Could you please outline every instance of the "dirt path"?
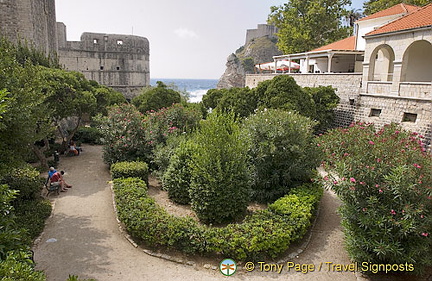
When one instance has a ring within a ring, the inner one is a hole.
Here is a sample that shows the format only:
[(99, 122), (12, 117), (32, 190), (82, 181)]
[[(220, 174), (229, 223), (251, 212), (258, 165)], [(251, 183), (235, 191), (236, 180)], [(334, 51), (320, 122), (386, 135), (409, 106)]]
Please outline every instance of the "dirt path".
[[(153, 280), (222, 280), (227, 278), (231, 280), (333, 280), (356, 280), (355, 274), (348, 272), (328, 272), (326, 262), (349, 264), (349, 260), (343, 248), (343, 239), (338, 217), (335, 212), (339, 201), (330, 192), (325, 192), (320, 213), (309, 245), (303, 252), (293, 259), (294, 263), (324, 265), (320, 272), (301, 273), (287, 272), (285, 267), (281, 274), (260, 272), (259, 268), (252, 272), (248, 273), (241, 269), (233, 276), (229, 277), (222, 276), (218, 270), (206, 269), (201, 265), (191, 266), (176, 263), (147, 255), (141, 249), (133, 247), (124, 237), (118, 228), (112, 203), (112, 196), (109, 182), (110, 178), (107, 166), (101, 160), (101, 146), (83, 146), (84, 151), (79, 157), (61, 158), (61, 169), (66, 171), (65, 180), (74, 186), (68, 192), (58, 195), (51, 195), (55, 208), (38, 243), (34, 246), (37, 269), (45, 271), (49, 281), (65, 281), (69, 274), (78, 275), (82, 278), (94, 278), (100, 281), (123, 280), (132, 281)], [(218, 266), (220, 261), (215, 261), (211, 266)]]

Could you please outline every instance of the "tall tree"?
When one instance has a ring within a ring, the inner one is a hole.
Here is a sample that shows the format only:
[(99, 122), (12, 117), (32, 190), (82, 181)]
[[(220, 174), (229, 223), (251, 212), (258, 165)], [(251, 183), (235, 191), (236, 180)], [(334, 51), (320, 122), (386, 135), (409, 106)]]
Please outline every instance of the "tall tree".
[(288, 3), (278, 7), (276, 6), (271, 7), (271, 13), (269, 16), (268, 21), (279, 28), (278, 36), (279, 40), (277, 44), (279, 49), (285, 53), (295, 53), (309, 51), (316, 48), (344, 38), (350, 35), (350, 28), (342, 26), (341, 18), (347, 16), (348, 12), (344, 7), (351, 4), (351, 0), (289, 0)]
[(411, 4), (411, 5), (422, 6), (432, 3), (432, 0), (368, 0), (370, 1), (365, 1), (363, 5), (365, 15), (369, 15), (380, 11), (391, 7), (400, 3)]

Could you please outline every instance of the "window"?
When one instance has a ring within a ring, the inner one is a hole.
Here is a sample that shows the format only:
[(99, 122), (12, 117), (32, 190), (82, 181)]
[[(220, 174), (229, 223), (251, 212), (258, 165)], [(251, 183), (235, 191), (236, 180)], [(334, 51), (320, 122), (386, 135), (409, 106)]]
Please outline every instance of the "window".
[(100, 70), (103, 70), (104, 68), (104, 66), (100, 66)]
[(349, 99), (349, 104), (351, 105), (355, 105), (355, 99)]
[(119, 39), (117, 41), (117, 45), (123, 45), (123, 40)]
[(372, 108), (370, 112), (369, 118), (370, 117), (379, 117), (382, 111), (381, 109), (376, 109)]
[(410, 122), (415, 123), (417, 118), (417, 114), (411, 113), (404, 113), (403, 117), (402, 122)]
[(99, 42), (99, 40), (95, 38), (94, 40), (93, 38), (93, 43), (96, 44), (100, 43)]
[(120, 67), (116, 67), (117, 70), (120, 70)]

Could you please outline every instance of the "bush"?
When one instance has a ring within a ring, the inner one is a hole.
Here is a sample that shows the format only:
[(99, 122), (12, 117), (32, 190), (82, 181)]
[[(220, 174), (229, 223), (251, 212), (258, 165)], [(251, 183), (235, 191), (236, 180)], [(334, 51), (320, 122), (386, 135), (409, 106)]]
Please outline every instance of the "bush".
[(124, 105), (111, 107), (107, 117), (103, 117), (98, 121), (101, 125), (100, 129), (104, 139), (103, 156), (104, 160), (108, 165), (116, 162), (142, 160), (149, 163), (149, 156), (151, 152), (151, 145), (145, 141), (145, 129), (143, 123), (143, 115), (132, 105), (128, 105)]
[(191, 206), (201, 221), (208, 223), (220, 223), (225, 221), (234, 219), (245, 212), (249, 201), (249, 181), (250, 177), (246, 162), (247, 158), (247, 146), (238, 126), (234, 119), (234, 115), (215, 114), (213, 113), (206, 120), (202, 122), (200, 127), (193, 139), (195, 146), (191, 164), (191, 181), (190, 190)]
[(32, 200), (23, 202), (22, 202), (15, 206), (15, 211), (16, 217), (17, 227), (22, 229), (26, 229), (25, 236), (28, 242), (27, 244), (31, 245), (32, 241), (37, 238), (44, 229), (45, 225), (45, 220), (50, 216), (52, 209), (51, 204), (49, 200)]
[(103, 135), (102, 134), (97, 128), (89, 127), (81, 127), (75, 132), (74, 137), (74, 139), (79, 142), (83, 143), (94, 144), (103, 144), (102, 139)]
[(31, 260), (29, 254), (22, 252), (10, 252), (5, 260), (0, 261), (0, 279), (6, 281), (14, 281), (18, 280), (33, 281), (45, 281), (47, 276), (41, 271), (34, 271), (34, 264)]
[(290, 188), (310, 180), (316, 167), (318, 166), (321, 160), (320, 151), (313, 143), (314, 136), (312, 134), (315, 123), (304, 117), (298, 114), (279, 110), (272, 109), (261, 111), (245, 120), (243, 124), (243, 134), (250, 138), (250, 145), (248, 151), (250, 164), (253, 176), (252, 193), (252, 199), (263, 202), (271, 202), (288, 193)]
[(432, 173), (432, 157), (426, 150), (422, 141), (423, 137), (403, 130), (397, 125), (387, 125), (377, 132), (372, 124), (352, 124), (350, 128), (333, 130), (319, 139), (317, 144), (325, 151), (330, 161), (326, 163), (336, 176), (325, 178), (343, 201), (340, 211), (345, 232), (347, 249), (352, 259), (356, 261), (376, 263), (397, 264), (413, 263), (416, 270), (432, 263)]
[(134, 161), (136, 162), (118, 162), (111, 165), (110, 169), (112, 178), (114, 179), (119, 178), (125, 178), (132, 177), (139, 178), (143, 180), (148, 184), (148, 177), (149, 173), (148, 166), (145, 162), (140, 162)]
[(191, 172), (190, 163), (192, 159), (192, 155), (194, 152), (194, 148), (191, 142), (183, 141), (176, 150), (174, 154), (171, 158), (169, 166), (162, 178), (163, 188), (167, 190), (169, 198), (175, 202), (181, 204), (189, 204), (190, 202), (189, 190), (191, 182)]
[(147, 88), (139, 95), (132, 99), (132, 103), (136, 106), (139, 111), (144, 114), (145, 113), (152, 110), (156, 111), (162, 108), (171, 106), (176, 103), (180, 103), (181, 97), (179, 93), (172, 89), (169, 89), (162, 81), (157, 81), (157, 87)]
[(24, 165), (23, 167), (13, 168), (1, 181), (1, 183), (6, 184), (11, 188), (9, 189), (17, 190), (19, 191), (18, 195), (14, 201), (32, 200), (40, 196), (41, 187), (43, 186), (44, 180), (40, 177), (39, 173), (36, 169), (29, 165)]
[(276, 256), (286, 251), (291, 242), (302, 237), (310, 225), (310, 219), (314, 210), (312, 206), (316, 206), (320, 199), (323, 190), (318, 184), (309, 184), (293, 189), (290, 194), (270, 205), (268, 210), (259, 211), (249, 216), (240, 224), (230, 224), (225, 227), (218, 228), (201, 225), (190, 218), (178, 217), (170, 215), (155, 203), (155, 201), (147, 196), (144, 182), (139, 179), (129, 178), (114, 180), (114, 189), (119, 219), (126, 225), (128, 231), (135, 237), (152, 246), (165, 246), (183, 251), (187, 253), (205, 253), (222, 254), (238, 260), (256, 260)]
[(315, 116), (308, 116), (319, 123), (315, 126), (315, 131), (323, 131), (330, 128), (333, 124), (334, 119), (335, 115), (334, 109), (338, 106), (340, 99), (335, 93), (335, 89), (330, 86), (321, 86), (314, 88), (303, 88), (305, 92), (309, 94), (312, 98), (314, 102), (315, 106)]

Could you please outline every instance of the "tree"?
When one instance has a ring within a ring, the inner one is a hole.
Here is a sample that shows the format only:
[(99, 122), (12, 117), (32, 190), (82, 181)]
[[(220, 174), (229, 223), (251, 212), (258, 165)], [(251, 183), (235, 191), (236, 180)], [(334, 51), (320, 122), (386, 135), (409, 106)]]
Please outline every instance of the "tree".
[(271, 13), (268, 19), (269, 23), (273, 24), (279, 28), (277, 45), (279, 49), (285, 53), (296, 53), (308, 51), (330, 43), (347, 37), (350, 33), (350, 28), (343, 27), (340, 19), (348, 14), (347, 10), (343, 7), (352, 3), (350, 0), (289, 0), (288, 3), (278, 7), (276, 6), (271, 7)]
[(400, 3), (411, 4), (409, 5), (423, 6), (432, 3), (432, 0), (370, 0), (365, 2), (364, 2), (363, 6), (365, 15), (370, 15), (380, 11), (391, 7)]
[(144, 90), (142, 94), (132, 99), (132, 103), (136, 106), (139, 111), (144, 114), (148, 111), (152, 110), (156, 111), (164, 107), (168, 107), (173, 104), (181, 102), (181, 97), (179, 93), (174, 90), (169, 88), (161, 81), (157, 81), (157, 87), (149, 88)]

